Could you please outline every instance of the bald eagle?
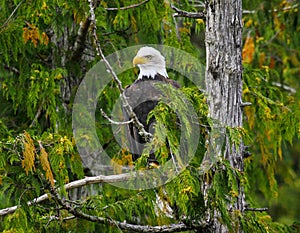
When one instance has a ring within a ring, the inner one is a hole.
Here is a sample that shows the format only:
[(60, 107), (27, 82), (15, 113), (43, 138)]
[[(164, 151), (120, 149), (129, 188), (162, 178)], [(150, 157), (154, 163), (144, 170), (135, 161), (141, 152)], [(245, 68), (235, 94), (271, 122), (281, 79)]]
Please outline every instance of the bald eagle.
[[(140, 71), (138, 77), (133, 84), (126, 87), (125, 91), (125, 95), (134, 112), (139, 120), (143, 125), (145, 130), (153, 135), (154, 133), (155, 118), (153, 117), (147, 121), (148, 115), (156, 106), (160, 100), (163, 94), (161, 90), (155, 84), (161, 83), (171, 85), (175, 88), (179, 88), (181, 86), (174, 80), (169, 79), (166, 68), (165, 59), (158, 50), (151, 47), (141, 47), (139, 50), (133, 60), (133, 66), (138, 66)], [(134, 161), (140, 157), (147, 141), (140, 135), (136, 126), (132, 123), (129, 123), (127, 130), (127, 135), (129, 148), (132, 155), (132, 160)], [(149, 155), (148, 163), (156, 162), (154, 152)], [(123, 108), (123, 113), (126, 120), (130, 120), (127, 112)]]

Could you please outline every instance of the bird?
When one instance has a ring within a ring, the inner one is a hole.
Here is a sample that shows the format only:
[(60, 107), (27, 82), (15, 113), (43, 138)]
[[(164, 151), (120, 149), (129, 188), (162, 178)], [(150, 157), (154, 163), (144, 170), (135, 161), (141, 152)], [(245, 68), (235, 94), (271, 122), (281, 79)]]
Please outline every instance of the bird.
[[(176, 81), (169, 78), (166, 67), (165, 57), (156, 49), (152, 47), (146, 46), (139, 49), (132, 62), (134, 68), (136, 65), (139, 69), (139, 73), (137, 79), (131, 84), (126, 87), (124, 93), (129, 103), (141, 124), (143, 125), (145, 130), (153, 135), (155, 132), (154, 128), (155, 122), (155, 117), (148, 118), (148, 114), (154, 109), (161, 99), (163, 94), (161, 89), (157, 88), (157, 83), (170, 85), (176, 89), (180, 88), (180, 84)], [(144, 137), (140, 135), (138, 128), (133, 123), (129, 123), (127, 129), (127, 134), (129, 149), (132, 155), (132, 162), (136, 161), (142, 154), (147, 142)], [(148, 164), (152, 163), (158, 164), (155, 157), (154, 152), (150, 152), (148, 160)], [(129, 113), (123, 109), (123, 114), (126, 120), (130, 120)]]

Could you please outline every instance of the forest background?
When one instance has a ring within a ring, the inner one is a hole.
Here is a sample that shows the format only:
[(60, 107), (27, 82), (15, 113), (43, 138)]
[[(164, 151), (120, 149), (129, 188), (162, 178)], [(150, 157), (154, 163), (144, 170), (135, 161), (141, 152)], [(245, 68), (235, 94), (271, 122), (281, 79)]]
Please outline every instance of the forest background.
[[(1, 95), (0, 107), (1, 111), (0, 128), (0, 210), (21, 203), (24, 209), (1, 217), (0, 229), (5, 232), (25, 232), (29, 229), (58, 229), (62, 232), (70, 230), (77, 231), (81, 225), (92, 230), (97, 229), (97, 223), (90, 224), (87, 220), (50, 219), (58, 210), (50, 203), (45, 206), (25, 207), (24, 203), (47, 192), (54, 183), (61, 186), (68, 182), (83, 178), (85, 172), (73, 140), (71, 116), (73, 100), (78, 86), (85, 75), (101, 58), (96, 50), (89, 17), (90, 7), (87, 1), (3, 1), (0, 7), (0, 75)], [(245, 115), (243, 136), (245, 142), (249, 147), (249, 156), (245, 158), (246, 188), (247, 200), (252, 206), (269, 209), (260, 211), (254, 211), (255, 219), (266, 231), (280, 229), (284, 232), (293, 229), (299, 229), (300, 163), (299, 155), (300, 151), (300, 97), (299, 93), (300, 63), (300, 4), (296, 1), (275, 1), (244, 0), (243, 5), (243, 59), (244, 73), (243, 100), (253, 104), (244, 108)], [(186, 17), (173, 17), (176, 12), (169, 1), (141, 1), (139, 5), (134, 1), (125, 0), (121, 1), (100, 1), (95, 8), (98, 38), (105, 56), (127, 47), (139, 44), (162, 44), (178, 48), (192, 54), (205, 64), (205, 20)], [(126, 219), (126, 213), (122, 211), (132, 204), (129, 194), (106, 185), (103, 192), (102, 201), (91, 199), (94, 205), (110, 206), (109, 217), (119, 220)], [(105, 118), (99, 112), (97, 124), (99, 140), (104, 143), (109, 154), (116, 155), (115, 160), (117, 164), (127, 159), (128, 153), (118, 148)], [(109, 114), (113, 102), (119, 95), (116, 85), (112, 84), (99, 99), (99, 105)], [(173, 4), (189, 12), (201, 12), (205, 7), (200, 0), (175, 2)], [(133, 82), (137, 76), (137, 70), (132, 69), (120, 77), (124, 86)], [(170, 219), (148, 220), (147, 224), (159, 225), (169, 223)], [(188, 87), (188, 83), (171, 73), (172, 77)], [(64, 218), (70, 217), (66, 212), (58, 216)], [(39, 215), (30, 216), (38, 208)], [(109, 227), (108, 231), (115, 231), (115, 227)], [(148, 206), (152, 203), (149, 193)], [(127, 198), (127, 202), (121, 202)]]

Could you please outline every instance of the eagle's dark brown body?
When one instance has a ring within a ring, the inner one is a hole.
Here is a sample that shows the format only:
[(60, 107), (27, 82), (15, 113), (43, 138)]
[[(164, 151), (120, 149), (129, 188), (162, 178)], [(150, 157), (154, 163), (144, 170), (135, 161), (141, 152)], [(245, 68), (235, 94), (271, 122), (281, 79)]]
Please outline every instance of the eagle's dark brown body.
[[(171, 85), (175, 88), (180, 88), (179, 84), (175, 81), (167, 78), (161, 75), (157, 74), (154, 78), (145, 76), (137, 80), (132, 84), (125, 88), (125, 95), (128, 99), (128, 101), (139, 120), (144, 126), (144, 128), (147, 132), (154, 133), (154, 129), (153, 125), (155, 122), (154, 116), (147, 122), (148, 115), (155, 107), (161, 99), (163, 94), (161, 90), (157, 84), (164, 84)], [(133, 161), (134, 161), (140, 157), (143, 151), (146, 142), (144, 138), (140, 135), (137, 128), (131, 122), (128, 126), (128, 130), (127, 135), (129, 143), (130, 151), (131, 152)], [(125, 120), (130, 120), (127, 112), (123, 109)], [(151, 152), (149, 160), (155, 160), (154, 156)]]

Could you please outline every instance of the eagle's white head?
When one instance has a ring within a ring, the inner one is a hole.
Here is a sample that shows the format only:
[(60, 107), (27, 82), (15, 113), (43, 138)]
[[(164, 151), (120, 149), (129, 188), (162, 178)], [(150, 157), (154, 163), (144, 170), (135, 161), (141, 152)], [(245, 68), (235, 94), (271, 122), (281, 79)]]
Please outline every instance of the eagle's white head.
[(140, 70), (139, 74), (138, 79), (142, 79), (143, 76), (146, 76), (150, 78), (155, 78), (155, 74), (159, 74), (167, 78), (168, 78), (168, 76), (165, 65), (165, 59), (158, 50), (155, 49), (147, 46), (148, 47), (144, 47), (140, 48), (136, 56), (134, 57), (133, 62), (133, 66), (138, 66)]

